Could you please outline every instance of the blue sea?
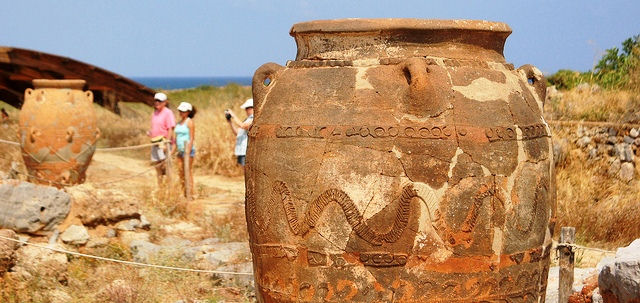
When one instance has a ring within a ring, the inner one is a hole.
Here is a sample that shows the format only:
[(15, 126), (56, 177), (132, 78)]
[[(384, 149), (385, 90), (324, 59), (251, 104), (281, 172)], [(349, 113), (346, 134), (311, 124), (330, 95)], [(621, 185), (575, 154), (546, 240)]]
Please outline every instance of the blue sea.
[(153, 89), (163, 89), (167, 90), (172, 89), (179, 89), (192, 88), (202, 86), (224, 86), (233, 83), (244, 86), (251, 85), (252, 77), (131, 77), (131, 79)]

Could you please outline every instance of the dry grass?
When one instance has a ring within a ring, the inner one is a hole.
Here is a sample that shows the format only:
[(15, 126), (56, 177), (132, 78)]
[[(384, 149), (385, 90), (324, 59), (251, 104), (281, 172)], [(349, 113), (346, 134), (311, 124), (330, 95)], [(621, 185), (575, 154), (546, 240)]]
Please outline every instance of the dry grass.
[[(585, 151), (570, 143), (567, 161), (557, 169), (558, 226), (576, 226), (577, 239), (580, 243), (598, 247), (614, 248), (629, 243), (640, 236), (640, 215), (637, 211), (640, 207), (640, 172), (636, 161), (636, 178), (628, 183), (608, 174), (610, 164), (607, 157), (589, 161)], [(562, 96), (553, 99), (545, 105), (547, 119), (554, 119), (637, 123), (640, 105), (640, 94), (633, 91), (602, 91), (593, 93), (588, 91), (582, 92), (575, 90), (565, 91)], [(567, 138), (571, 143), (574, 138), (575, 127), (559, 126), (553, 128), (553, 138)]]
[(626, 123), (636, 123), (640, 122), (633, 114), (638, 111), (640, 104), (640, 94), (632, 91), (611, 91), (603, 90), (593, 93), (588, 90), (581, 91), (576, 89), (568, 91), (564, 91), (562, 97), (555, 97), (545, 104), (545, 110), (549, 118), (557, 120), (576, 120), (617, 122)]
[[(586, 160), (587, 156), (583, 151), (576, 148), (571, 151), (564, 167), (558, 167), (557, 172), (558, 226), (572, 226), (576, 227), (577, 240), (581, 243), (585, 243), (612, 248), (622, 245), (626, 245), (640, 236), (640, 215), (637, 211), (640, 207), (639, 191), (640, 187), (640, 182), (637, 177), (629, 183), (624, 182), (607, 174), (609, 163), (604, 160)], [(636, 167), (636, 177), (640, 174)]]
[(244, 117), (244, 111), (238, 107), (247, 99), (251, 97), (251, 88), (232, 84), (224, 87), (210, 87), (206, 86), (188, 90), (174, 91), (169, 91), (169, 97), (173, 104), (179, 104), (182, 100), (192, 103), (198, 111), (194, 119), (196, 126), (196, 144), (197, 150), (196, 161), (193, 165), (198, 169), (204, 169), (209, 174), (220, 174), (230, 176), (242, 175), (242, 169), (236, 164), (233, 150), (235, 143), (235, 137), (223, 116), (224, 109), (231, 108), (240, 117)]
[[(194, 166), (196, 170), (205, 170), (207, 174), (219, 174), (229, 176), (237, 176), (242, 174), (242, 169), (236, 164), (233, 150), (235, 143), (235, 138), (226, 121), (223, 113), (225, 109), (230, 108), (236, 112), (241, 118), (245, 113), (238, 106), (251, 96), (251, 88), (232, 84), (224, 87), (214, 87), (206, 86), (185, 90), (168, 91), (170, 107), (174, 112), (177, 120), (179, 116), (175, 108), (181, 101), (191, 102), (197, 109), (197, 113), (194, 119), (196, 130), (195, 142), (197, 151)], [(101, 139), (98, 143), (99, 147), (109, 147), (135, 145), (148, 143), (147, 131), (150, 125), (150, 117), (153, 109), (146, 105), (135, 103), (120, 103), (121, 111), (121, 116), (116, 115), (98, 106), (95, 107), (98, 121), (98, 126), (102, 131)], [(128, 152), (128, 155), (143, 158), (148, 157), (148, 150)]]
[[(18, 141), (18, 117), (19, 111), (5, 103), (0, 101), (0, 108), (4, 108), (8, 113), (10, 117), (9, 122), (0, 122), (0, 139), (16, 142)], [(17, 163), (20, 171), (25, 171), (19, 146), (7, 145), (0, 142), (0, 171), (9, 172), (12, 162)]]

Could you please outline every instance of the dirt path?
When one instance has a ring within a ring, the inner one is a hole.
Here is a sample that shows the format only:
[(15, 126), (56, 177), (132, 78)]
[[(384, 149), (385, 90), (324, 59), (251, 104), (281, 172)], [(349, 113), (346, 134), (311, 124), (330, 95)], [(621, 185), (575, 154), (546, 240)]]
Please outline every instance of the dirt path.
[[(97, 152), (94, 156), (91, 164), (87, 171), (87, 182), (97, 187), (118, 187), (127, 192), (133, 192), (145, 189), (155, 189), (156, 183), (156, 174), (149, 161), (145, 159), (138, 159), (107, 152)], [(244, 177), (228, 177), (216, 175), (204, 175), (198, 170), (194, 173), (196, 198), (191, 203), (196, 208), (204, 210), (207, 214), (218, 215), (223, 215), (233, 208), (244, 205)]]

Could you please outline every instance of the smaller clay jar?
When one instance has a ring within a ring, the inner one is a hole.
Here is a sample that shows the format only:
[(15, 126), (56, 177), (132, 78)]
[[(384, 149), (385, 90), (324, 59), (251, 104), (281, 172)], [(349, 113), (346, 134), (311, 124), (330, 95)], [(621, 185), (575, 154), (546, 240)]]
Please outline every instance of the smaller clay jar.
[(91, 91), (83, 91), (85, 80), (60, 80), (34, 79), (33, 83), (34, 89), (26, 89), (23, 105), (19, 117), (19, 134), (23, 158), (28, 171), (30, 181), (38, 183), (48, 184), (58, 187), (81, 183), (85, 181), (85, 173), (95, 150), (95, 145), (100, 133), (96, 125), (96, 118), (93, 106), (93, 95)]

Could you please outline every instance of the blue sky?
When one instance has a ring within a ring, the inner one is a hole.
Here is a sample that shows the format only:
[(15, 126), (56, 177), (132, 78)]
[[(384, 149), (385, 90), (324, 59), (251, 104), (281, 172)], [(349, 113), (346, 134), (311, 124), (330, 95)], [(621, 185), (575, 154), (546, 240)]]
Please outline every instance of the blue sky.
[(617, 46), (626, 38), (640, 33), (640, 0), (593, 1), (589, 0), (523, 1), (456, 0), (442, 1), (350, 1), (346, 0), (282, 1), (248, 0), (222, 1), (189, 0), (179, 1), (147, 0), (69, 1), (0, 0), (0, 46), (19, 47), (43, 51), (73, 58), (128, 76), (251, 76), (256, 68), (267, 62), (283, 63), (295, 58), (296, 50), (294, 39), (287, 34), (294, 23), (319, 19), (360, 18), (478, 19), (504, 22), (510, 25), (513, 31), (505, 46), (505, 58), (516, 66), (531, 63), (546, 73), (552, 73), (560, 69), (589, 70), (605, 49)]

